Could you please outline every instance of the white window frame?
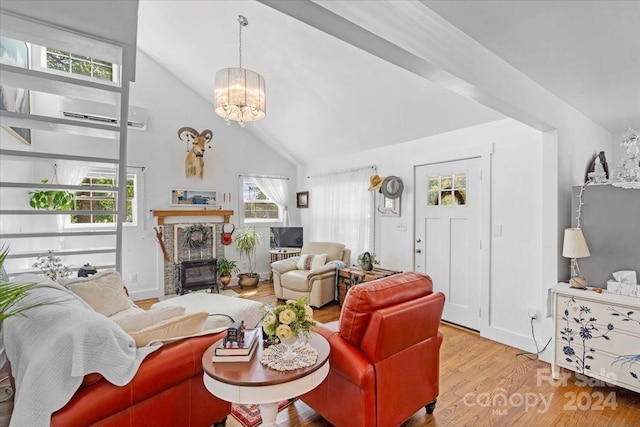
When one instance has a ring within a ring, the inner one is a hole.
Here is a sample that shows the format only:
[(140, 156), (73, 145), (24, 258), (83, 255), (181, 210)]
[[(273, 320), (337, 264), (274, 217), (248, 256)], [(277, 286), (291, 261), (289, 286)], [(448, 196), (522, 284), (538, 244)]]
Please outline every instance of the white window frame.
[(239, 179), (239, 205), (238, 209), (240, 213), (242, 220), (243, 224), (258, 224), (263, 225), (274, 224), (278, 224), (282, 223), (283, 219), (283, 208), (274, 202), (269, 199), (268, 200), (272, 203), (278, 207), (278, 219), (272, 218), (261, 219), (251, 218), (245, 218), (244, 209), (244, 187), (245, 183), (252, 183), (257, 186), (257, 185), (251, 176), (240, 176)]
[[(132, 222), (123, 222), (123, 227), (137, 227), (140, 223), (140, 217), (139, 213), (142, 212), (142, 208), (141, 204), (143, 199), (142, 190), (141, 170), (133, 168), (127, 168), (127, 180), (133, 179), (134, 183), (134, 196), (132, 199)], [(80, 223), (82, 224), (71, 223), (71, 215), (65, 215), (64, 229), (88, 229), (93, 228), (97, 229), (110, 228), (114, 228), (117, 223)], [(91, 175), (96, 176), (113, 174), (117, 179), (117, 174), (116, 170), (101, 168), (91, 168), (84, 177)]]
[[(120, 65), (112, 62), (113, 69), (111, 81), (106, 80), (74, 73), (70, 71), (68, 72), (53, 69), (49, 69), (47, 66), (46, 53), (47, 55), (47, 47), (31, 44), (31, 50), (32, 66), (30, 67), (34, 70), (63, 76), (71, 76), (78, 79), (87, 81), (98, 82), (115, 86), (119, 86), (120, 82)], [(101, 58), (92, 58), (96, 60)]]

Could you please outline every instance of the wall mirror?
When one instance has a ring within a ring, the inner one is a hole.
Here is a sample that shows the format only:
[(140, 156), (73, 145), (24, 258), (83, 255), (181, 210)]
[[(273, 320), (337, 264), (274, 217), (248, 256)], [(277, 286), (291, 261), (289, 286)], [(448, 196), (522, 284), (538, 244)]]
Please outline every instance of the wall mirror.
[(401, 200), (401, 196), (393, 199), (387, 197), (383, 194), (379, 193), (378, 205), (377, 209), (381, 216), (387, 216), (396, 217), (400, 216)]

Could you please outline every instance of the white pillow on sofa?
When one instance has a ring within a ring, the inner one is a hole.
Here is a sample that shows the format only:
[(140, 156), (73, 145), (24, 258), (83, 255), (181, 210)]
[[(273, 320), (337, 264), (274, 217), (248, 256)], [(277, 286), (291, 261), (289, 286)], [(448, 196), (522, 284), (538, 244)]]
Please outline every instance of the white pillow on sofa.
[(103, 271), (89, 277), (84, 278), (60, 279), (58, 282), (79, 296), (91, 306), (96, 311), (108, 317), (121, 311), (131, 308), (134, 305), (125, 292), (121, 278), (120, 273), (113, 270)]
[(127, 332), (139, 331), (168, 319), (184, 315), (185, 313), (185, 307), (171, 306), (159, 309), (146, 311), (135, 313), (119, 318), (113, 320)]
[(324, 265), (326, 262), (327, 254), (306, 254), (301, 256), (297, 264), (297, 268), (300, 270), (312, 270)]
[(142, 347), (147, 345), (153, 341), (166, 340), (190, 336), (202, 331), (205, 323), (208, 317), (208, 313), (204, 312), (198, 312), (175, 317), (165, 320), (138, 331), (128, 333), (134, 339), (137, 347)]

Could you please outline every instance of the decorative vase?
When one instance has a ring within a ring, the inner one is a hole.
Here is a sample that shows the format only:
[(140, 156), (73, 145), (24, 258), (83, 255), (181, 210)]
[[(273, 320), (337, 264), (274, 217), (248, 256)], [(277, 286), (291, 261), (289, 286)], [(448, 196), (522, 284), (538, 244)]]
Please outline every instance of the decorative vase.
[(295, 359), (299, 356), (296, 351), (301, 345), (301, 340), (297, 337), (293, 337), (288, 339), (280, 339), (280, 345), (283, 346), (284, 350), (282, 357), (283, 361), (290, 361)]
[(363, 254), (362, 269), (366, 271), (371, 271), (373, 268), (373, 264), (371, 256), (369, 252), (366, 252)]
[(223, 287), (224, 289), (230, 283), (231, 279), (231, 275), (224, 275), (220, 276), (220, 283)]
[(239, 281), (238, 283), (241, 288), (250, 287), (248, 288), (253, 288), (258, 286), (259, 281), (260, 277), (257, 273), (242, 273), (238, 275)]

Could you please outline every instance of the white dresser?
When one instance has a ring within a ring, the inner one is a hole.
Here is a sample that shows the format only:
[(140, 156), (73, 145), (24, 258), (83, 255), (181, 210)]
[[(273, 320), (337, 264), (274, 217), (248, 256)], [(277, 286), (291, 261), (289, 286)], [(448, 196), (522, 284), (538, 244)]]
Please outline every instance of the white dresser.
[(558, 366), (635, 391), (640, 393), (640, 299), (631, 297), (607, 293), (597, 293), (591, 290), (582, 290), (570, 288), (568, 284), (561, 283), (552, 289), (554, 302), (554, 343), (552, 369), (555, 378), (559, 377)]

